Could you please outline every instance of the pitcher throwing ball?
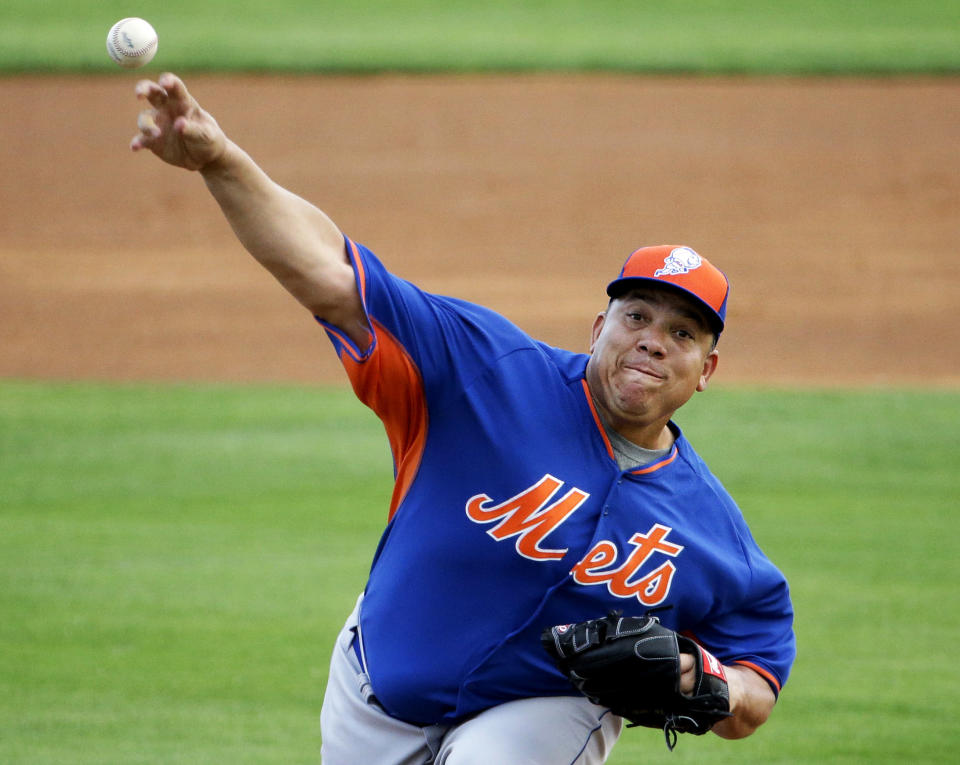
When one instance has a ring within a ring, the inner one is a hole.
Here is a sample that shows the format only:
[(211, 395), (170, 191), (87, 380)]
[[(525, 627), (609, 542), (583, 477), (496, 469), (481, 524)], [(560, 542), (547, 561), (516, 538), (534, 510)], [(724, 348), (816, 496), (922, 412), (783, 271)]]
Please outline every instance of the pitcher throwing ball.
[[(168, 74), (136, 85), (144, 106), (131, 147), (151, 151), (167, 163), (199, 172), (244, 247), (313, 315), (329, 336), (359, 399), (382, 418), (395, 464), (395, 487), (368, 581), (335, 646), (321, 716), (324, 765), (378, 765), (528, 763), (603, 763), (617, 740), (625, 721), (662, 730), (672, 748), (678, 733), (712, 733), (731, 739), (748, 736), (768, 719), (796, 654), (787, 582), (756, 544), (736, 504), (672, 421), (673, 413), (710, 382), (718, 364), (717, 340), (724, 327), (729, 287), (724, 274), (689, 246), (651, 246), (633, 252), (608, 284), (606, 308), (593, 318), (590, 354), (560, 350), (533, 339), (500, 315), (468, 302), (432, 295), (393, 274), (369, 249), (345, 236), (320, 209), (276, 185), (194, 100), (177, 77)], [(550, 284), (530, 284), (531, 297), (550, 300)]]

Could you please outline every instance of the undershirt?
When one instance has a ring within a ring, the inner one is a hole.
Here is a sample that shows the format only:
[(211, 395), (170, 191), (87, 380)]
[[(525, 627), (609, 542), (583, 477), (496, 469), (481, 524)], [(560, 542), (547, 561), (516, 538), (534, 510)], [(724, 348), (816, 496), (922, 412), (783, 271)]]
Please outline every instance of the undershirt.
[(644, 448), (627, 439), (616, 431), (609, 427), (601, 415), (601, 421), (609, 440), (619, 467), (623, 471), (649, 464), (667, 455), (673, 446), (658, 450), (652, 450)]

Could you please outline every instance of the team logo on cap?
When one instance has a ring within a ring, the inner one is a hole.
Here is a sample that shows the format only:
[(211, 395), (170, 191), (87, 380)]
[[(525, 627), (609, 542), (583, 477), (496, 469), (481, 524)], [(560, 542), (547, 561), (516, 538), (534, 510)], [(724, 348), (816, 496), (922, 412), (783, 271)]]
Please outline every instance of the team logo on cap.
[(664, 261), (664, 267), (659, 269), (654, 272), (653, 276), (658, 277), (666, 275), (682, 275), (701, 266), (702, 260), (700, 256), (692, 249), (688, 247), (679, 247), (673, 249)]

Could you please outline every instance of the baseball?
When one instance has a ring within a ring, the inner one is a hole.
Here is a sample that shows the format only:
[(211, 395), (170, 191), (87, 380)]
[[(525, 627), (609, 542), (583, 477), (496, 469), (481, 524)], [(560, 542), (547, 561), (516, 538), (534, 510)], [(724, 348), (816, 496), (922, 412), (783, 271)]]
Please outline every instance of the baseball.
[(132, 17), (119, 20), (108, 32), (106, 43), (107, 50), (112, 59), (119, 65), (125, 68), (137, 68), (145, 65), (151, 61), (156, 53), (158, 45), (158, 36), (151, 24), (141, 18)]

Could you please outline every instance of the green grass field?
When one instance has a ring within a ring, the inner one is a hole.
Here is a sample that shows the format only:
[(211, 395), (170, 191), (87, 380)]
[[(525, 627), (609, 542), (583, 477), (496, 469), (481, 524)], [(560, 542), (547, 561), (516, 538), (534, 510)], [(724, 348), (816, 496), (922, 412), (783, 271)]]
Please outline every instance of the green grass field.
[[(318, 716), (332, 639), (360, 589), (385, 516), (392, 466), (379, 422), (345, 390), (292, 387), (171, 386), (20, 383), (7, 380), (0, 392), (0, 762), (27, 765), (63, 763), (316, 763), (319, 749)], [(715, 390), (696, 397), (677, 420), (738, 499), (761, 544), (789, 576), (797, 610), (798, 661), (773, 720), (753, 738), (732, 744), (712, 737), (685, 737), (671, 756), (657, 732), (628, 730), (611, 762), (947, 763), (955, 761), (960, 713), (960, 671), (948, 652), (960, 628), (956, 596), (960, 448), (956, 436), (960, 394), (950, 392)]]
[(532, 69), (764, 73), (883, 73), (960, 71), (960, 3), (951, 0), (803, 0), (779, 4), (764, 0), (661, 0), (657, 2), (624, 2), (620, 0), (360, 0), (277, 0), (269, 3), (258, 0), (143, 0), (135, 4), (113, 0), (5, 0), (0, 7), (0, 71), (121, 71), (106, 57), (105, 36), (114, 21), (133, 14), (149, 19), (159, 32), (159, 53), (147, 71), (164, 70), (373, 71), (528, 70)]

